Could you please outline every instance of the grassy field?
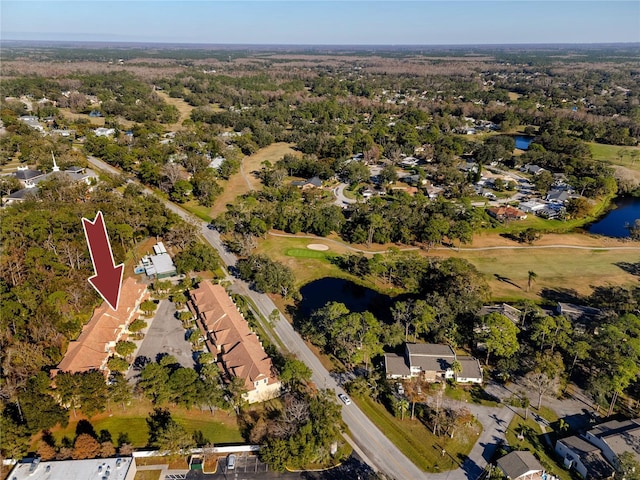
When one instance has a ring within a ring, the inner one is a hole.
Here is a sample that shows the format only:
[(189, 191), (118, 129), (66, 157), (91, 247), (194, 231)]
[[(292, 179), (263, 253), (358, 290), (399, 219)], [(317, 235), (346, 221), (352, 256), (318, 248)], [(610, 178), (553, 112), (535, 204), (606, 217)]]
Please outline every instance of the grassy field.
[(274, 163), (280, 159), (286, 154), (291, 154), (300, 155), (300, 153), (292, 149), (293, 144), (283, 143), (274, 143), (243, 159), (242, 164), (242, 170), (235, 174), (226, 182), (220, 182), (223, 188), (223, 192), (216, 200), (208, 215), (214, 218), (226, 210), (226, 205), (233, 202), (236, 197), (252, 190), (261, 190), (262, 184), (255, 173), (259, 171), (263, 162), (267, 161)]
[[(140, 400), (124, 411), (120, 408), (114, 407), (112, 411), (96, 415), (89, 420), (96, 432), (105, 429), (110, 432), (115, 442), (121, 433), (126, 433), (133, 447), (142, 447), (147, 444), (148, 436), (148, 430), (146, 419), (153, 408), (147, 400)], [(182, 408), (171, 408), (172, 417), (190, 432), (201, 431), (206, 439), (216, 444), (244, 442), (234, 416), (229, 416), (227, 412), (217, 411), (214, 416), (209, 412), (204, 412), (195, 409), (189, 410)], [(69, 425), (65, 428), (54, 428), (52, 432), (58, 443), (66, 436), (71, 439), (75, 438), (76, 426), (83, 418), (80, 414), (77, 418), (71, 417)]]
[(318, 240), (299, 238), (277, 237), (268, 235), (266, 239), (260, 242), (257, 252), (265, 254), (274, 260), (280, 261), (290, 267), (293, 271), (298, 285), (303, 285), (314, 280), (326, 277), (336, 277), (356, 280), (353, 276), (343, 271), (336, 265), (330, 262), (329, 258), (333, 255), (343, 254), (347, 251), (346, 247), (327, 242), (331, 249), (327, 251), (314, 251), (306, 248), (307, 244), (318, 243)]
[(181, 98), (173, 98), (169, 96), (165, 91), (161, 91), (154, 92), (168, 104), (176, 107), (180, 115), (178, 121), (173, 124), (167, 125), (168, 128), (172, 130), (179, 130), (183, 128), (182, 123), (184, 120), (190, 118), (190, 114), (194, 107), (190, 105)]
[[(495, 299), (504, 301), (525, 298), (540, 300), (539, 293), (544, 289), (564, 291), (570, 286), (579, 295), (589, 295), (595, 286), (612, 284), (619, 285), (631, 285), (638, 280), (615, 264), (619, 262), (637, 263), (640, 259), (640, 250), (605, 250), (606, 246), (630, 245), (609, 239), (602, 240), (586, 235), (569, 235), (547, 235), (537, 244), (546, 245), (565, 243), (588, 247), (584, 249), (554, 248), (535, 249), (461, 250), (451, 249), (419, 251), (423, 255), (464, 258), (476, 266), (486, 277)], [(341, 255), (348, 252), (347, 246), (328, 241), (323, 242), (330, 246), (330, 250), (323, 252), (309, 251), (306, 246), (319, 240), (300, 238), (267, 236), (260, 244), (257, 250), (286, 265), (293, 269), (298, 286), (323, 277), (339, 277), (359, 282), (363, 281), (343, 271), (328, 259), (333, 255)], [(490, 245), (519, 246), (514, 242), (495, 235), (489, 235), (474, 241), (473, 246), (481, 247)], [(527, 292), (528, 273), (531, 269), (538, 275)], [(380, 252), (386, 251), (381, 247)]]
[[(592, 154), (593, 158), (597, 160), (603, 160), (616, 165), (621, 165), (634, 170), (640, 170), (640, 154), (634, 159), (631, 152), (640, 152), (640, 147), (609, 145), (601, 144), (593, 142), (587, 142)], [(623, 157), (619, 157), (620, 153), (622, 153)]]
[[(446, 436), (442, 438), (432, 434), (430, 430), (419, 421), (407, 419), (403, 420), (394, 417), (380, 404), (367, 397), (354, 397), (355, 401), (363, 411), (410, 460), (423, 470), (430, 472), (448, 471), (458, 468), (467, 454), (471, 451), (477, 437), (481, 431), (481, 426), (477, 424), (457, 433), (453, 439)], [(443, 448), (448, 453), (444, 457), (441, 453)]]
[(291, 248), (284, 253), (288, 256), (300, 258), (306, 258), (325, 259), (329, 256), (331, 256), (331, 254), (325, 251), (321, 251), (311, 250), (307, 248)]
[[(448, 251), (445, 256), (463, 258), (474, 264), (479, 271), (486, 275), (490, 285), (494, 299), (503, 300), (522, 298), (539, 299), (538, 295), (543, 289), (562, 290), (569, 288), (581, 295), (589, 295), (594, 287), (611, 284), (618, 285), (630, 285), (636, 283), (638, 279), (614, 264), (621, 262), (637, 263), (640, 259), (640, 251), (614, 250), (607, 251), (602, 249), (583, 250), (560, 248), (543, 249), (494, 250), (480, 251)], [(530, 270), (535, 272), (537, 276), (531, 287), (527, 292), (528, 274)], [(444, 256), (442, 251), (436, 251), (433, 255)]]
[[(535, 453), (547, 471), (557, 476), (562, 480), (572, 480), (571, 474), (560, 466), (556, 461), (544, 448), (544, 440), (542, 437), (542, 432), (538, 424), (533, 420), (531, 416), (525, 421), (523, 417), (519, 415), (515, 415), (508, 428), (505, 435), (508, 444), (513, 447), (519, 450), (525, 449)], [(523, 439), (518, 439), (518, 433), (523, 425), (526, 431), (523, 434)]]

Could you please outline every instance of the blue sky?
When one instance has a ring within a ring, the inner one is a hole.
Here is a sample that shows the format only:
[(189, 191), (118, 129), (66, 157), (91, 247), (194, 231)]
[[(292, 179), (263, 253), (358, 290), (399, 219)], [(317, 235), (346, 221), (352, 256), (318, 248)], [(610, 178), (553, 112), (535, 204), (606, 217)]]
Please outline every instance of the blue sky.
[(61, 1), (1, 0), (0, 5), (0, 34), (2, 39), (125, 41), (231, 44), (387, 44), (431, 45), (468, 44), (640, 42), (640, 0), (610, 1), (532, 1), (528, 0), (476, 1), (402, 1), (398, 0), (376, 1), (359, 0), (327, 1), (302, 0), (288, 1), (162, 1), (113, 0), (109, 1)]

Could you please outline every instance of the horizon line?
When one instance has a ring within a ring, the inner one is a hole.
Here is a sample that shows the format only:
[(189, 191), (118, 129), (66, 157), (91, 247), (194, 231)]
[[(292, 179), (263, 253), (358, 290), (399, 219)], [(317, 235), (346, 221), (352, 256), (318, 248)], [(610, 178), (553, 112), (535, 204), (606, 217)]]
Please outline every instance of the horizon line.
[(512, 42), (490, 43), (370, 43), (237, 43), (172, 41), (158, 40), (101, 40), (79, 39), (31, 39), (9, 38), (0, 38), (0, 43), (10, 42), (15, 43), (22, 43), (97, 44), (147, 45), (186, 46), (208, 46), (231, 47), (485, 47), (508, 46), (608, 46), (616, 45), (635, 46), (640, 46), (640, 41), (584, 42), (561, 41), (557, 42)]

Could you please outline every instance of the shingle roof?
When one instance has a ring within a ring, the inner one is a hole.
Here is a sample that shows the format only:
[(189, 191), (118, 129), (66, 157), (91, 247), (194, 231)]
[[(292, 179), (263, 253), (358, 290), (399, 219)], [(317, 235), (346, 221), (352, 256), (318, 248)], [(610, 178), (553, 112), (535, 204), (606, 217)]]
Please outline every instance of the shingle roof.
[(410, 371), (409, 367), (407, 364), (404, 356), (399, 355), (391, 353), (385, 353), (385, 370), (387, 374), (391, 375), (410, 376)]
[(455, 357), (454, 353), (452, 349), (449, 345), (435, 344), (412, 344), (408, 343), (406, 347), (410, 355), (415, 356), (436, 356), (440, 357), (444, 356), (453, 358)]
[(483, 378), (481, 368), (477, 359), (473, 357), (469, 356), (458, 356), (457, 359), (460, 363), (462, 368), (460, 373), (456, 376), (463, 378)]
[(604, 458), (600, 449), (596, 446), (576, 436), (572, 436), (557, 441), (568, 447), (575, 455), (579, 457), (581, 461), (588, 471), (592, 478), (610, 478), (615, 472), (612, 466)]
[(543, 471), (543, 468), (539, 461), (535, 458), (531, 452), (527, 451), (514, 451), (497, 460), (498, 467), (503, 471), (506, 476), (513, 480), (517, 479), (528, 473)]

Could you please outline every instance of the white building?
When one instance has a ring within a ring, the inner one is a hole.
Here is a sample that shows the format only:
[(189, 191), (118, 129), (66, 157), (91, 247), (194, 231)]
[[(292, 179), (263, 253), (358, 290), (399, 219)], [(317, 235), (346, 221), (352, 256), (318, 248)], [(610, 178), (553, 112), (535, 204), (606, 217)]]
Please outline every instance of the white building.
[(52, 461), (41, 462), (39, 458), (24, 459), (21, 463), (17, 463), (7, 478), (13, 480), (84, 480), (88, 479), (105, 480), (133, 480), (137, 471), (135, 457), (121, 457), (119, 458), (107, 458), (76, 460)]

